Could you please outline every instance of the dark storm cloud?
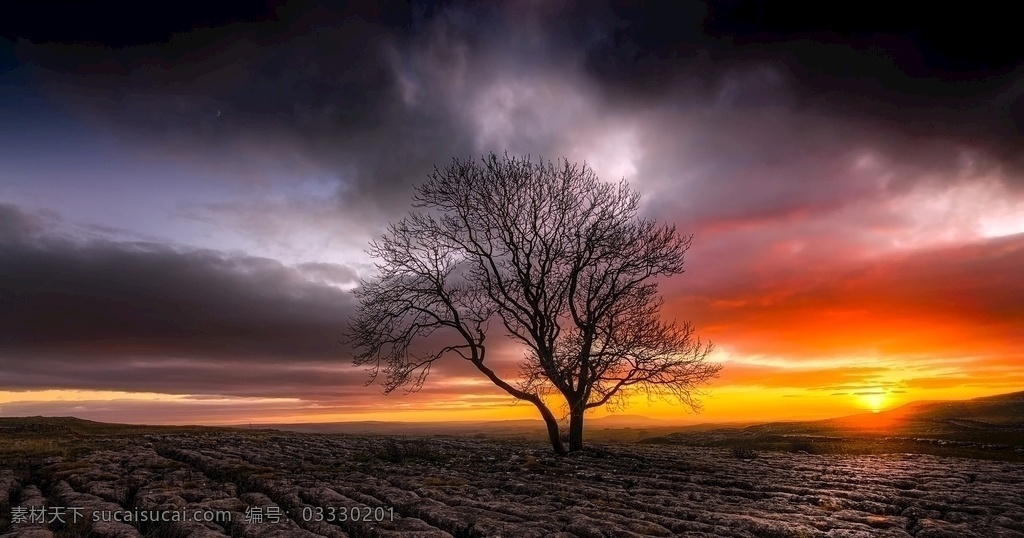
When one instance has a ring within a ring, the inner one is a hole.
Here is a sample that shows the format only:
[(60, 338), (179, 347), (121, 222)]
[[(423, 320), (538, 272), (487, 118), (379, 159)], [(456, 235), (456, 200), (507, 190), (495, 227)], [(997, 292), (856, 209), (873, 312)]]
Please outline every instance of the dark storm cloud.
[[(367, 376), (362, 370), (349, 368), (343, 357), (336, 357), (333, 368), (298, 358), (277, 364), (249, 360), (192, 354), (193, 359), (179, 359), (163, 356), (145, 358), (138, 355), (97, 357), (83, 357), (75, 350), (46, 354), (34, 353), (31, 360), (8, 364), (6, 360), (0, 359), (4, 372), (4, 390), (35, 390), (64, 389), (171, 394), (204, 394), (228, 397), (283, 398), (300, 398), (307, 401), (325, 401), (346, 397), (352, 401), (355, 392), (363, 398), (373, 398), (374, 391), (360, 390)], [(122, 350), (110, 349), (115, 353)]]
[[(293, 221), (322, 228), (329, 217), (345, 223), (337, 231), (360, 231), (406, 210), (410, 188), (435, 165), (490, 149), (581, 159), (588, 140), (618, 127), (599, 118), (630, 117), (639, 123), (636, 181), (664, 217), (692, 219), (701, 232), (838, 210), (855, 198), (876, 203), (919, 182), (1002, 169), (1002, 182), (1022, 181), (1013, 165), (1024, 153), (1020, 128), (1024, 76), (1012, 17), (991, 7), (969, 12), (870, 4), (855, 7), (783, 9), (745, 1), (717, 3), (610, 3), (400, 4), (354, 3), (342, 10), (296, 2), (260, 8), (184, 9), (166, 17), (140, 17), (129, 35), (113, 31), (108, 20), (120, 7), (75, 15), (59, 14), (57, 22), (29, 12), (25, 28), (5, 27), (24, 66), (31, 66), (34, 83), (77, 105), (82, 114), (124, 135), (125, 141), (145, 140), (154, 151), (170, 151), (186, 162), (233, 169), (241, 176), (275, 182), (306, 174), (326, 174), (333, 205), (300, 198), (290, 205), (243, 199), (193, 208), (269, 237)], [(853, 165), (866, 154), (877, 163), (878, 172), (858, 172)], [(266, 170), (294, 172), (266, 177)]]
[[(984, 141), (1001, 160), (1011, 160), (1020, 166), (1021, 133), (1024, 128), (1024, 46), (1015, 36), (1013, 17), (999, 5), (967, 10), (870, 3), (811, 6), (790, 9), (760, 2), (743, 1), (700, 4), (618, 4), (612, 7), (618, 21), (606, 39), (588, 50), (587, 67), (614, 96), (633, 101), (638, 95), (661, 101), (677, 97), (680, 86), (711, 100), (723, 90), (716, 82), (732, 70), (770, 65), (792, 82), (785, 104), (795, 110), (880, 121), (891, 128), (918, 137), (951, 136), (963, 141)], [(766, 104), (766, 94), (756, 89), (738, 97), (734, 104), (751, 107)], [(771, 81), (761, 81), (760, 88), (773, 95)]]
[[(336, 341), (346, 322), (353, 301), (350, 294), (334, 287), (308, 280), (302, 272), (309, 269), (322, 275), (321, 281), (352, 274), (346, 268), (324, 263), (296, 269), (268, 259), (198, 250), (181, 250), (153, 243), (100, 241), (82, 243), (52, 235), (27, 236), (19, 232), (0, 241), (0, 289), (3, 303), (0, 312), (0, 348), (5, 359), (20, 363), (27, 356), (74, 355), (88, 361), (119, 361), (131, 358), (164, 357), (170, 358), (215, 357), (247, 362), (342, 361), (343, 351)], [(34, 218), (10, 206), (0, 207), (0, 220), (29, 229)]]
[(38, 215), (31, 215), (21, 211), (15, 206), (11, 204), (0, 203), (0, 242), (12, 242), (21, 238), (32, 236), (44, 230), (44, 219)]
[[(921, 14), (889, 7), (866, 16), (855, 10), (782, 12), (750, 2), (703, 4), (559, 3), (531, 4), (514, 2), (497, 5), (458, 3), (377, 6), (359, 2), (343, 10), (289, 3), (263, 12), (196, 14), (190, 29), (185, 15), (113, 47), (76, 43), (77, 33), (15, 32), (22, 61), (36, 65), (36, 79), (108, 127), (212, 166), (233, 166), (242, 175), (257, 179), (267, 168), (328, 174), (336, 184), (335, 195), (352, 221), (392, 217), (408, 204), (409, 189), (437, 164), (489, 150), (539, 153), (570, 152), (578, 140), (608, 126), (590, 125), (584, 119), (616, 112), (630, 114), (639, 110), (712, 111), (699, 128), (720, 140), (739, 135), (755, 139), (754, 154), (711, 143), (704, 155), (741, 168), (721, 184), (766, 160), (757, 147), (781, 160), (800, 155), (800, 146), (824, 134), (842, 144), (864, 141), (864, 135), (895, 143), (903, 160), (943, 167), (955, 157), (943, 140), (976, 148), (981, 165), (1015, 167), (1022, 156), (1020, 46), (1000, 31), (1010, 18), (988, 13), (986, 29), (979, 17), (937, 13)], [(570, 107), (573, 94), (557, 91), (561, 84), (596, 93), (582, 98), (601, 101), (558, 124), (551, 111)], [(648, 160), (667, 166), (673, 153), (654, 150)], [(234, 154), (245, 154), (247, 164), (224, 165)], [(777, 115), (761, 119), (755, 110), (775, 107)]]
[[(274, 19), (258, 22), (238, 22), (163, 36), (159, 28), (153, 31), (153, 41), (112, 49), (91, 43), (31, 42), (33, 33), (17, 44), (23, 62), (37, 65), (35, 79), (57, 97), (71, 102), (84, 116), (122, 134), (126, 143), (141, 139), (157, 151), (175, 153), (214, 169), (226, 160), (243, 174), (258, 181), (264, 168), (312, 173), (329, 172), (344, 190), (346, 205), (351, 209), (389, 207), (388, 192), (401, 189), (403, 202), (409, 182), (418, 180), (439, 154), (453, 154), (465, 138), (442, 118), (403, 109), (400, 93), (387, 56), (388, 50), (404, 41), (413, 12), (394, 14), (368, 1), (341, 10), (324, 7), (284, 6), (277, 9)], [(243, 152), (251, 166), (238, 166), (231, 158)]]
[(102, 0), (84, 4), (77, 1), (59, 1), (44, 3), (26, 1), (9, 3), (4, 6), (4, 17), (0, 22), (0, 35), (27, 39), (36, 42), (78, 43), (82, 42), (105, 47), (121, 47), (165, 41), (176, 33), (187, 32), (203, 27), (218, 26), (241, 21), (263, 21), (276, 19), (276, 10), (282, 2), (243, 2), (226, 0), (214, 3), (192, 3), (158, 4), (146, 5), (124, 0)]
[[(349, 351), (341, 342), (355, 303), (351, 293), (336, 286), (353, 287), (359, 275), (351, 268), (339, 264), (312, 262), (289, 267), (274, 260), (208, 250), (183, 249), (152, 243), (77, 239), (54, 228), (52, 217), (25, 212), (8, 203), (0, 206), (0, 330), (0, 368), (3, 390), (75, 389), (183, 394), (213, 394), (232, 397), (299, 398), (306, 402), (337, 401), (370, 406), (380, 395), (376, 388), (354, 392), (368, 380), (365, 369), (352, 367)], [(436, 369), (435, 383), (477, 373), (464, 364), (454, 363)], [(466, 389), (429, 389), (422, 394), (450, 400)], [(488, 386), (471, 388), (485, 395), (496, 390)], [(492, 366), (502, 371), (512, 368), (498, 360)]]

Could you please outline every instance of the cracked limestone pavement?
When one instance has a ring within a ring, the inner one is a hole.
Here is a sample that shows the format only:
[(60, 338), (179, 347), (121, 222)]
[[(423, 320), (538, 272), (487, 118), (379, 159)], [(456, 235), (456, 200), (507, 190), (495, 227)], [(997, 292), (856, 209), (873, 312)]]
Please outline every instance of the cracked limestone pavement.
[[(829, 456), (763, 452), (755, 461), (732, 457), (728, 450), (656, 445), (608, 445), (561, 458), (552, 457), (546, 445), (524, 441), (448, 437), (406, 438), (238, 431), (103, 438), (101, 448), (76, 458), (49, 458), (28, 473), (0, 468), (0, 494), (8, 519), (0, 519), (0, 538), (66, 536), (129, 537), (345, 537), (432, 538), (450, 537), (569, 538), (663, 536), (808, 537), (1024, 537), (1024, 464), (903, 454), (884, 456)], [(84, 516), (80, 523), (11, 523), (9, 515), (13, 506), (57, 506), (81, 508)], [(229, 514), (218, 521), (105, 522), (100, 514), (118, 511)], [(254, 508), (265, 516), (261, 522), (252, 516)]]

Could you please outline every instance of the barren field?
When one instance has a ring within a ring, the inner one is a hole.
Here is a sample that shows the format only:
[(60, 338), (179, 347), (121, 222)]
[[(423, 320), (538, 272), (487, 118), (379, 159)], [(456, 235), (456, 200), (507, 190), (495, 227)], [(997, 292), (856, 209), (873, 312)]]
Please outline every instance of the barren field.
[(918, 455), (830, 456), (776, 452), (746, 453), (719, 448), (628, 444), (596, 446), (583, 453), (556, 459), (542, 443), (459, 437), (398, 438), (223, 430), (81, 436), (63, 431), (17, 431), (8, 427), (5, 452), (0, 452), (0, 535), (4, 537), (93, 536), (214, 537), (540, 537), (737, 536), (760, 537), (1024, 537), (1024, 464)]

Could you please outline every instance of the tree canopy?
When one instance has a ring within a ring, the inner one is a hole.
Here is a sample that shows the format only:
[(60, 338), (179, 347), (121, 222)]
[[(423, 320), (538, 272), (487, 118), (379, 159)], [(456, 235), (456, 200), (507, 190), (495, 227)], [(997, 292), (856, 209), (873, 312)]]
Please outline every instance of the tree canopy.
[[(582, 449), (584, 411), (606, 405), (624, 405), (634, 393), (671, 401), (696, 412), (698, 388), (716, 376), (722, 365), (707, 360), (713, 346), (696, 338), (691, 324), (662, 320), (658, 279), (682, 273), (684, 257), (693, 237), (679, 234), (674, 226), (639, 217), (640, 196), (624, 180), (614, 184), (601, 181), (589, 167), (561, 160), (556, 163), (491, 154), (479, 161), (455, 159), (449, 167), (435, 170), (414, 192), (414, 210), (370, 245), (369, 253), (377, 259), (378, 277), (362, 282), (355, 292), (360, 304), (348, 330), (356, 364), (369, 367), (372, 383), (383, 371), (386, 394), (401, 386), (416, 391), (425, 383), (433, 363), (446, 357), (467, 361), (510, 396), (533, 403), (543, 416), (554, 451), (564, 453), (558, 422), (548, 405), (551, 395), (564, 401), (569, 417), (569, 450)], [(495, 372), (487, 354), (487, 339), (500, 323), (502, 335), (522, 345), (524, 354), (518, 378), (508, 380)]]

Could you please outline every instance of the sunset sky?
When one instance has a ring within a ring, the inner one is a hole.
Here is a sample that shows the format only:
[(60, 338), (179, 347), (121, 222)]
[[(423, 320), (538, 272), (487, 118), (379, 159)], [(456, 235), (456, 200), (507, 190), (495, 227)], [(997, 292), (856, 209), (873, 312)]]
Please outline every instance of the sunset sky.
[[(918, 13), (909, 8), (857, 3), (784, 13), (747, 1), (649, 7), (643, 2), (365, 3), (342, 9), (303, 2), (191, 8), (175, 3), (12, 3), (0, 17), (0, 416), (53, 415), (132, 423), (240, 423), (357, 420), (477, 420), (538, 417), (534, 406), (513, 400), (458, 360), (438, 364), (420, 393), (382, 396), (341, 343), (358, 279), (374, 276), (366, 244), (409, 210), (412, 188), (437, 166), (491, 152), (585, 162), (608, 182), (624, 178), (643, 195), (642, 213), (695, 235), (684, 274), (662, 282), (666, 317), (692, 322), (725, 368), (708, 390), (701, 415), (638, 398), (627, 413), (680, 422), (821, 418), (884, 409), (914, 400), (961, 399), (1024, 389), (1024, 60), (1016, 17), (988, 10)], [(513, 379), (523, 350), (497, 342), (495, 370)]]

